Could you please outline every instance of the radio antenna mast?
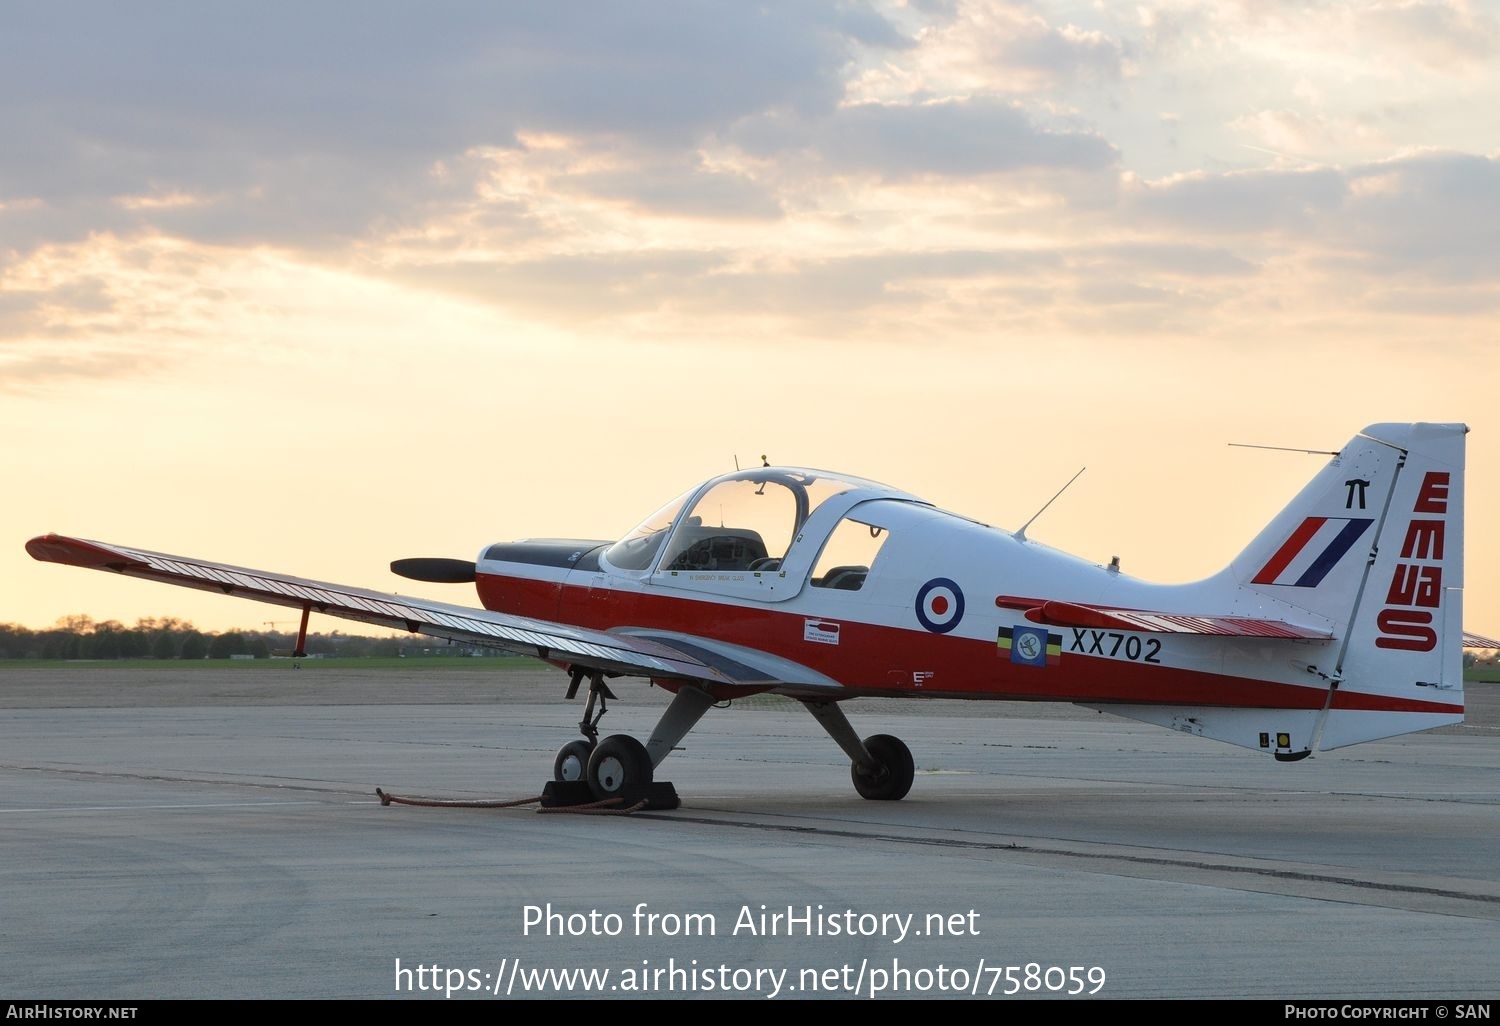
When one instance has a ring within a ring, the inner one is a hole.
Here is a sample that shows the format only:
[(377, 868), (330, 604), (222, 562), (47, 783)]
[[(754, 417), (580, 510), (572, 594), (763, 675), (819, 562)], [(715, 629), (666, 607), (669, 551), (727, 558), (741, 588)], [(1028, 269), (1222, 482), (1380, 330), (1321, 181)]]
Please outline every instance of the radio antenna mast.
[(1045, 504), (1012, 536), (1019, 541), (1026, 542), (1025, 532), (1038, 517), (1069, 488), (1087, 468), (1083, 467)]

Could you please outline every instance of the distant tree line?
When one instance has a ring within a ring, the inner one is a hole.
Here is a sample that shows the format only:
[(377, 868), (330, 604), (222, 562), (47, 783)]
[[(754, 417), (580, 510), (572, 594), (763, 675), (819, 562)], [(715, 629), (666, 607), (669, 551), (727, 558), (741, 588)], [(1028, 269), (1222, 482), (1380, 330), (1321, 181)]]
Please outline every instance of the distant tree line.
[[(52, 628), (35, 630), (13, 624), (0, 624), (0, 659), (180, 659), (184, 660), (227, 659), (236, 656), (263, 659), (276, 655), (290, 656), (296, 641), (296, 631), (235, 629), (223, 632), (200, 632), (191, 623), (173, 618), (143, 618), (130, 628), (114, 620), (98, 622), (82, 615), (61, 618)], [(335, 632), (307, 634), (306, 649), (308, 656), (331, 657), (419, 656), (433, 654), (491, 654), (486, 650), (476, 650), (417, 635), (406, 637), (372, 637)]]

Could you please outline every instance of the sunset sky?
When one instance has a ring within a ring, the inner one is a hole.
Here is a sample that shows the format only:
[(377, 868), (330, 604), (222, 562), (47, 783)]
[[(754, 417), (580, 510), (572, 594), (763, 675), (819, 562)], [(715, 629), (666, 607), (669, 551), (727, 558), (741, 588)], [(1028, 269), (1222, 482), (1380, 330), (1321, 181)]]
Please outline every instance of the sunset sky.
[(1466, 627), (1500, 635), (1500, 7), (1478, 2), (881, 2), (125, 4), (15, 1), (0, 7), (0, 618), (38, 628), (72, 613), (125, 621), (170, 614), (211, 630), (293, 620), (293, 611), (31, 561), (23, 542), (48, 531), (469, 603), (471, 588), (407, 583), (387, 571), (393, 557), (474, 555), (486, 543), (530, 536), (613, 537), (696, 481), (760, 459), (862, 474), (1001, 527), (1021, 525), (1083, 465), (1089, 470), (1028, 532), (1033, 538), (1154, 581), (1192, 580), (1222, 568), (1327, 458), (1229, 447), (1228, 442), (1333, 450), (1374, 421), (1466, 421), (1469, 435)]

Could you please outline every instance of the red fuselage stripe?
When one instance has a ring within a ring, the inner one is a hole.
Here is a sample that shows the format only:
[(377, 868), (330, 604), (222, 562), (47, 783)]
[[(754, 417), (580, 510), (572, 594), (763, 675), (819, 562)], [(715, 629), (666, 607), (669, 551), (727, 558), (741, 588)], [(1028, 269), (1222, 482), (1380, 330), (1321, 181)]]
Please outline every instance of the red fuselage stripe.
[[(809, 643), (804, 636), (809, 614), (685, 597), (664, 591), (640, 592), (480, 573), (476, 583), (485, 608), (517, 615), (555, 620), (601, 630), (624, 626), (650, 628), (703, 636), (705, 620), (711, 620), (713, 638), (793, 660), (856, 690), (894, 694), (1113, 704), (1155, 704), (1319, 710), (1328, 697), (1325, 689), (1065, 652), (1058, 665), (1045, 667), (1018, 664), (993, 642), (826, 616), (815, 618), (840, 624), (838, 645)], [(1462, 714), (1461, 706), (1340, 691), (1335, 707), (1396, 712)]]

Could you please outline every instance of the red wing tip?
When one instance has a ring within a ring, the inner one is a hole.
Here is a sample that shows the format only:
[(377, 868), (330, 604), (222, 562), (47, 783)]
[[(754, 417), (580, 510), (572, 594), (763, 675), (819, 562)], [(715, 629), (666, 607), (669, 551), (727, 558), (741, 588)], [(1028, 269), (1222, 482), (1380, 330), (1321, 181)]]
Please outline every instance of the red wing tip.
[(31, 538), (25, 545), (26, 550), (33, 558), (43, 561), (58, 561), (54, 553), (64, 550), (70, 539), (54, 534), (48, 534)]
[(125, 557), (123, 553), (99, 544), (56, 534), (49, 534), (33, 538), (26, 543), (26, 550), (34, 559), (89, 568), (115, 569), (138, 562)]

